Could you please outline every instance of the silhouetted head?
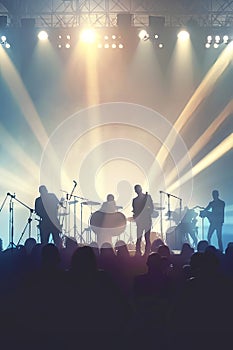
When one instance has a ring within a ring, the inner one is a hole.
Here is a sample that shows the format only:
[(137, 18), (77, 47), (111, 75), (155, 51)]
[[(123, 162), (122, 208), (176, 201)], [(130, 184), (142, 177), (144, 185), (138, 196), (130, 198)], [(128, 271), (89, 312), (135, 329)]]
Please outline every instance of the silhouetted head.
[(197, 247), (197, 251), (200, 252), (204, 252), (208, 246), (209, 245), (207, 240), (202, 240), (198, 242)]
[(219, 198), (219, 194), (218, 190), (213, 190), (212, 192), (212, 196), (214, 200), (218, 199)]
[(162, 245), (164, 245), (164, 243), (162, 239), (160, 238), (158, 238), (154, 240), (151, 245), (151, 251), (153, 252), (157, 252), (158, 248)]
[(48, 191), (45, 185), (41, 185), (39, 188), (39, 192), (42, 196), (47, 194), (48, 192)]
[(112, 194), (108, 194), (107, 197), (107, 201), (109, 202), (114, 201), (114, 195)]
[(161, 267), (161, 258), (160, 254), (156, 253), (151, 253), (148, 257), (146, 263), (148, 267), (148, 271), (150, 272), (154, 271), (158, 271)]
[(168, 246), (166, 245), (161, 245), (160, 247), (159, 245), (158, 252), (162, 258), (163, 256), (169, 258), (170, 258), (170, 250)]
[(135, 192), (138, 194), (142, 192), (142, 187), (138, 184), (137, 183), (134, 187)]
[(129, 253), (127, 245), (124, 240), (120, 240), (116, 242), (115, 246), (115, 250), (118, 256), (129, 256)]
[(97, 264), (96, 257), (92, 248), (88, 246), (84, 246), (79, 248), (73, 253), (71, 261), (71, 267), (72, 271), (84, 276), (89, 275), (97, 271)]
[(42, 254), (42, 264), (48, 266), (52, 266), (56, 267), (59, 264), (60, 260), (60, 256), (58, 248), (53, 244), (51, 243), (49, 243), (44, 246), (43, 246), (41, 254)]
[(31, 252), (33, 248), (37, 243), (35, 238), (31, 237), (27, 238), (24, 244), (24, 245), (26, 249), (27, 254), (31, 254)]

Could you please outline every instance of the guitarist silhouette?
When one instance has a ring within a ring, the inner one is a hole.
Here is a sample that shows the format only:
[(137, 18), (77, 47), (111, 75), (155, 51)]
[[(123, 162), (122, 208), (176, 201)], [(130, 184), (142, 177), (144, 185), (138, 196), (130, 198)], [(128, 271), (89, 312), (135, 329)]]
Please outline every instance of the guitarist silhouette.
[(223, 252), (222, 235), (222, 228), (224, 221), (225, 202), (220, 199), (219, 198), (219, 193), (217, 190), (213, 190), (212, 193), (213, 201), (209, 202), (207, 206), (200, 214), (201, 217), (207, 217), (210, 223), (207, 236), (208, 242), (210, 245), (211, 243), (211, 238), (215, 230), (217, 235), (219, 250)]

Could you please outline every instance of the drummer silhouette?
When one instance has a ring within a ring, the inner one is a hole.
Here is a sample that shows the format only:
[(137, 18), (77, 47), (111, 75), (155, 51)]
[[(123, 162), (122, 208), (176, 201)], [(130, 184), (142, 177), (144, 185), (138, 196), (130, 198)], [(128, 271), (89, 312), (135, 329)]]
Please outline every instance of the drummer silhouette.
[(103, 202), (102, 207), (101, 205), (100, 211), (106, 213), (115, 213), (117, 210), (116, 201), (115, 203), (114, 195), (112, 194), (108, 194), (107, 197), (107, 201)]
[(97, 243), (100, 248), (104, 243), (108, 243), (112, 244), (112, 237), (117, 236), (124, 231), (126, 223), (125, 217), (122, 213), (118, 212), (118, 207), (116, 204), (113, 194), (107, 194), (107, 200), (104, 202), (99, 210), (92, 214), (90, 222), (92, 229), (97, 235)]

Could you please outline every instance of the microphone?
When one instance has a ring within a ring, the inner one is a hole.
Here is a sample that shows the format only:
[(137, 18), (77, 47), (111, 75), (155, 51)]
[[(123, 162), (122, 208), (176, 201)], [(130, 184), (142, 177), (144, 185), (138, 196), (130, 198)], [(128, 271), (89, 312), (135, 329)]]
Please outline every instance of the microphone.
[(15, 193), (13, 196), (12, 194), (8, 192), (7, 195), (13, 197), (11, 198), (15, 198)]
[(77, 183), (74, 179), (73, 182), (75, 185), (76, 187)]

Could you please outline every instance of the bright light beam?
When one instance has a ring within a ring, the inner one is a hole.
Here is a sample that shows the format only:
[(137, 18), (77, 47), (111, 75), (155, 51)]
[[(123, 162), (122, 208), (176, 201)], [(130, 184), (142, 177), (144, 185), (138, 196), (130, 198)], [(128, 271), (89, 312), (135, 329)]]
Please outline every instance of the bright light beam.
[(1, 69), (1, 73), (4, 78), (6, 83), (9, 87), (21, 110), (23, 115), (34, 134), (43, 150), (44, 145), (48, 142), (48, 136), (37, 112), (34, 106), (28, 93), (25, 88), (23, 83), (15, 67), (6, 53), (0, 45)]
[(0, 124), (0, 134), (4, 135), (4, 142), (2, 142), (2, 147), (5, 147), (7, 150), (20, 164), (33, 178), (37, 179), (37, 175), (39, 170), (38, 166), (32, 160), (24, 151), (11, 135), (10, 135), (4, 127)]
[(173, 128), (167, 137), (166, 141), (161, 147), (155, 160), (162, 166), (163, 166), (169, 154), (169, 150), (171, 150), (175, 143), (177, 133), (179, 133), (191, 118), (193, 114), (198, 107), (211, 92), (218, 79), (232, 62), (233, 56), (233, 43), (226, 47), (226, 48), (221, 54), (218, 59), (215, 63), (211, 68), (193, 95), (186, 105), (182, 112), (174, 124)]
[(174, 191), (182, 185), (197, 175), (211, 165), (225, 154), (230, 151), (233, 147), (233, 133), (231, 133), (228, 137), (223, 140), (219, 145), (210, 152), (200, 161), (189, 171), (178, 180), (174, 183), (168, 188), (168, 192), (172, 192)]
[[(199, 153), (199, 151), (203, 149), (211, 139), (214, 134), (225, 120), (229, 117), (233, 110), (233, 100), (231, 100), (224, 109), (219, 115), (210, 125), (206, 130), (193, 145), (189, 150), (189, 154), (192, 161), (193, 160), (195, 156)], [(171, 184), (174, 180), (177, 174), (176, 168), (174, 168), (168, 175), (166, 179), (168, 185), (172, 185)], [(187, 164), (187, 157), (183, 157), (179, 163), (178, 164), (178, 169), (182, 170)]]

